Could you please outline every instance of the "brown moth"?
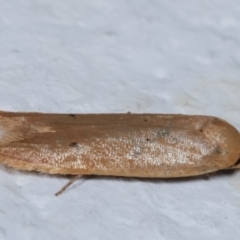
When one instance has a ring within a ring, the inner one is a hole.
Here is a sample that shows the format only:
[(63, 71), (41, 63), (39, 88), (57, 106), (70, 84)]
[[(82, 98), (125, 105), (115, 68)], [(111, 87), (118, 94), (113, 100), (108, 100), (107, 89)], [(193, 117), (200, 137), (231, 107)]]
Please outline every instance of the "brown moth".
[(51, 174), (90, 175), (105, 175), (131, 177), (158, 178), (166, 178), (194, 176), (217, 171), (222, 169), (239, 167), (238, 162), (240, 158), (240, 134), (235, 128), (225, 121), (215, 117), (205, 116), (199, 116), (160, 114), (53, 114), (0, 112), (0, 163), (20, 170), (37, 171)]

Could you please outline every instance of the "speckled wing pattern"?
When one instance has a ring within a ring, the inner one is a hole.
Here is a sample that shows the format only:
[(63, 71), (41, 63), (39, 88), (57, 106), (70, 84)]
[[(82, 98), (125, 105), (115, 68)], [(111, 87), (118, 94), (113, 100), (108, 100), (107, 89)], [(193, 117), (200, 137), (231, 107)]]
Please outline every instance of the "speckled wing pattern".
[(88, 174), (134, 177), (159, 177), (164, 178), (190, 176), (198, 175), (219, 170), (233, 166), (238, 161), (240, 154), (240, 134), (236, 129), (226, 122), (218, 118), (205, 116), (150, 114), (52, 114), (30, 113), (14, 113), (0, 112), (0, 163), (22, 170), (31, 170), (53, 174), (90, 175)]

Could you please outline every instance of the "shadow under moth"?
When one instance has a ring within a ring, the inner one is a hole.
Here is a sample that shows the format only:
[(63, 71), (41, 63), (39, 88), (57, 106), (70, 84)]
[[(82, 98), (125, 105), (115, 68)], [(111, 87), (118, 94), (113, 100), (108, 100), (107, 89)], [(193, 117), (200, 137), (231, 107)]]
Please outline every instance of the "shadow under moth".
[(57, 114), (0, 112), (0, 163), (19, 170), (36, 171), (50, 174), (73, 175), (102, 175), (147, 178), (167, 178), (195, 176), (226, 169), (240, 168), (240, 136), (239, 131), (225, 121), (216, 117), (166, 114)]

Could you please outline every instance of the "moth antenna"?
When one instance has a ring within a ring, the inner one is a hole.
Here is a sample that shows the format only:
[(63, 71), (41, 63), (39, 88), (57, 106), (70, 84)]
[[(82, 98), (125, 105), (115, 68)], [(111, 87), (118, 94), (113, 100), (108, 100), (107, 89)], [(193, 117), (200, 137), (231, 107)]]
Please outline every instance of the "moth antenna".
[(59, 196), (61, 194), (72, 184), (78, 179), (82, 177), (82, 175), (78, 175), (73, 178), (65, 185), (56, 193), (55, 192), (55, 196)]

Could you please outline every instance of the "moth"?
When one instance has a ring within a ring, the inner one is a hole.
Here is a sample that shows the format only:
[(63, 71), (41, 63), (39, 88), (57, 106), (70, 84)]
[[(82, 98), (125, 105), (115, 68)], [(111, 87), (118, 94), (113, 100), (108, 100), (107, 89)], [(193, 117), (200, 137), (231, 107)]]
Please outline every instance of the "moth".
[(168, 178), (194, 176), (231, 168), (240, 168), (240, 135), (237, 129), (222, 119), (210, 116), (200, 116), (165, 114), (57, 114), (0, 112), (0, 163), (19, 170), (36, 171), (51, 174), (74, 175), (102, 175), (147, 178)]

